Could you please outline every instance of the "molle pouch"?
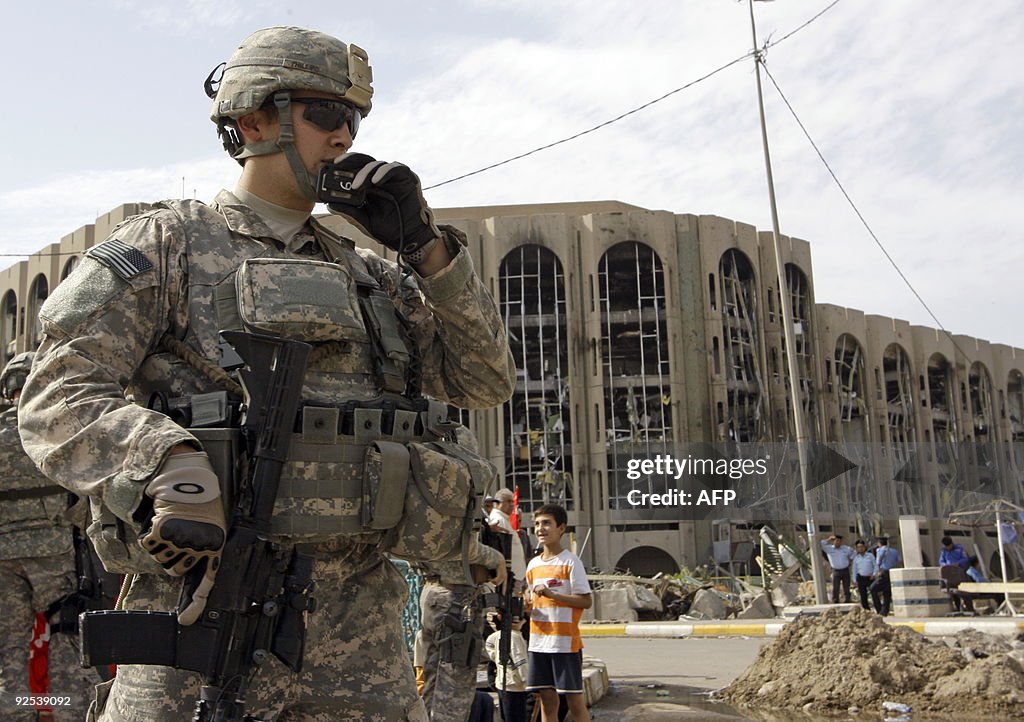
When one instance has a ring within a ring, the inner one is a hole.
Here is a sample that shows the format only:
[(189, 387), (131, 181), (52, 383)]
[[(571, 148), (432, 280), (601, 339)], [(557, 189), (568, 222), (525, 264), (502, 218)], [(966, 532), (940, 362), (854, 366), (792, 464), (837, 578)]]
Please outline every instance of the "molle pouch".
[(490, 463), (465, 448), (450, 442), (412, 442), (408, 445), (411, 474), (405, 497), (404, 511), (396, 529), (395, 542), (389, 551), (409, 561), (437, 561), (462, 559), (465, 563), (481, 492), (497, 472)]
[(235, 277), (238, 310), (242, 323), (247, 330), (309, 342), (367, 340), (354, 282), (348, 270), (338, 264), (294, 259), (254, 258), (243, 262)]

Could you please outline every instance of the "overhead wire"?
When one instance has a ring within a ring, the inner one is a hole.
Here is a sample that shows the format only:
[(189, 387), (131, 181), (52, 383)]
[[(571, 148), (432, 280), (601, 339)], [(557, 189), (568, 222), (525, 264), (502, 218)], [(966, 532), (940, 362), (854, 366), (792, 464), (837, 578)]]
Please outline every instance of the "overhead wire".
[(440, 187), (487, 171), (571, 141), (613, 124), (627, 117), (639, 112), (699, 83), (754, 55), (751, 51), (684, 85), (668, 92), (663, 95), (592, 127), (569, 136), (506, 159), (444, 181), (422, 188), (428, 190)]
[[(752, 50), (713, 70), (700, 77), (649, 101), (594, 126), (569, 136), (458, 176), (424, 187), (424, 191), (434, 189), (496, 168), (577, 139), (620, 121), (657, 104), (712, 77), (725, 70), (754, 56), (757, 52)], [(786, 40), (810, 25), (841, 1), (835, 0), (832, 3), (805, 22), (777, 40), (766, 44), (765, 48), (772, 47)], [(34, 254), (0, 253), (0, 257), (45, 257), (78, 255), (78, 252), (47, 252)]]
[[(725, 70), (730, 67), (755, 56), (757, 51), (753, 50), (688, 83), (632, 109), (592, 127), (569, 136), (475, 170), (423, 188), (424, 191), (440, 187), (487, 171), (571, 141), (613, 124), (644, 110)], [(778, 45), (810, 25), (838, 4), (840, 0), (834, 1), (802, 24), (775, 41), (766, 44), (765, 49)]]
[(903, 281), (939, 328), (950, 340), (956, 348), (966, 359), (967, 355), (960, 347), (952, 335), (941, 322), (911, 282), (869, 224), (835, 173), (790, 102), (767, 67), (763, 59), (763, 55), (759, 53), (758, 62), (776, 90), (799, 127), (829, 174), (856, 215), (875, 243)]

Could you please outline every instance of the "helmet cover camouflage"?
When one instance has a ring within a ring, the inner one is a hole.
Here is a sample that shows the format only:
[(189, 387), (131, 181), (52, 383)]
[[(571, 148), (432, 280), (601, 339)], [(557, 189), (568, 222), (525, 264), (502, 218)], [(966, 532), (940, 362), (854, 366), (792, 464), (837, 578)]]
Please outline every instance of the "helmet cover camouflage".
[(0, 392), (6, 400), (13, 401), (13, 394), (23, 388), (35, 357), (35, 352), (24, 352), (11, 359), (0, 374)]
[(217, 123), (223, 118), (236, 119), (257, 109), (277, 91), (287, 90), (319, 91), (342, 98), (359, 109), (364, 116), (371, 110), (372, 74), (365, 51), (354, 45), (346, 44), (327, 34), (302, 28), (278, 26), (257, 31), (244, 40), (226, 63), (216, 91), (210, 118)]

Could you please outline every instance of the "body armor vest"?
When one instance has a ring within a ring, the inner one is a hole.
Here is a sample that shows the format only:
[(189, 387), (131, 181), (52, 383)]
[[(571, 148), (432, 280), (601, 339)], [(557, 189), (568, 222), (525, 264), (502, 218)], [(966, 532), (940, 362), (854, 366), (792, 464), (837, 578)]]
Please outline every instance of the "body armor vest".
[[(334, 264), (285, 252), (272, 243), (232, 233), (218, 211), (194, 200), (163, 203), (181, 218), (188, 245), (189, 328), (182, 342), (206, 359), (218, 360), (224, 351), (218, 331), (226, 329), (270, 333), (319, 345), (308, 366), (303, 392), (304, 406), (296, 422), (288, 460), (283, 471), (272, 521), (272, 532), (295, 542), (324, 542), (344, 535), (416, 560), (420, 555), (458, 557), (468, 542), (477, 498), (495, 474), (489, 463), (444, 438), (450, 425), (445, 404), (418, 397), (417, 362), (396, 308), (356, 249), (312, 221), (321, 257), (334, 256)], [(217, 386), (169, 352), (148, 356), (131, 391), (139, 401), (156, 395), (191, 396), (217, 391)], [(237, 465), (229, 463), (233, 450), (217, 469), (228, 487)], [(464, 526), (464, 538), (453, 547), (449, 537)], [(201, 429), (193, 432), (209, 448), (210, 436)], [(222, 452), (206, 448), (216, 468)]]

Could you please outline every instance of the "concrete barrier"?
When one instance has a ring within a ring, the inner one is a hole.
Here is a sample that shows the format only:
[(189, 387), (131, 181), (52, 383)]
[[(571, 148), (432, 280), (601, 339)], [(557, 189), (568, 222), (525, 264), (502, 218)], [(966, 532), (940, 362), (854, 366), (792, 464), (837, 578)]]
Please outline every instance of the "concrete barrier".
[(910, 567), (893, 569), (890, 573), (892, 592), (892, 609), (893, 615), (900, 618), (917, 617), (931, 617), (944, 616), (951, 609), (948, 595), (940, 588), (941, 577), (939, 567)]

